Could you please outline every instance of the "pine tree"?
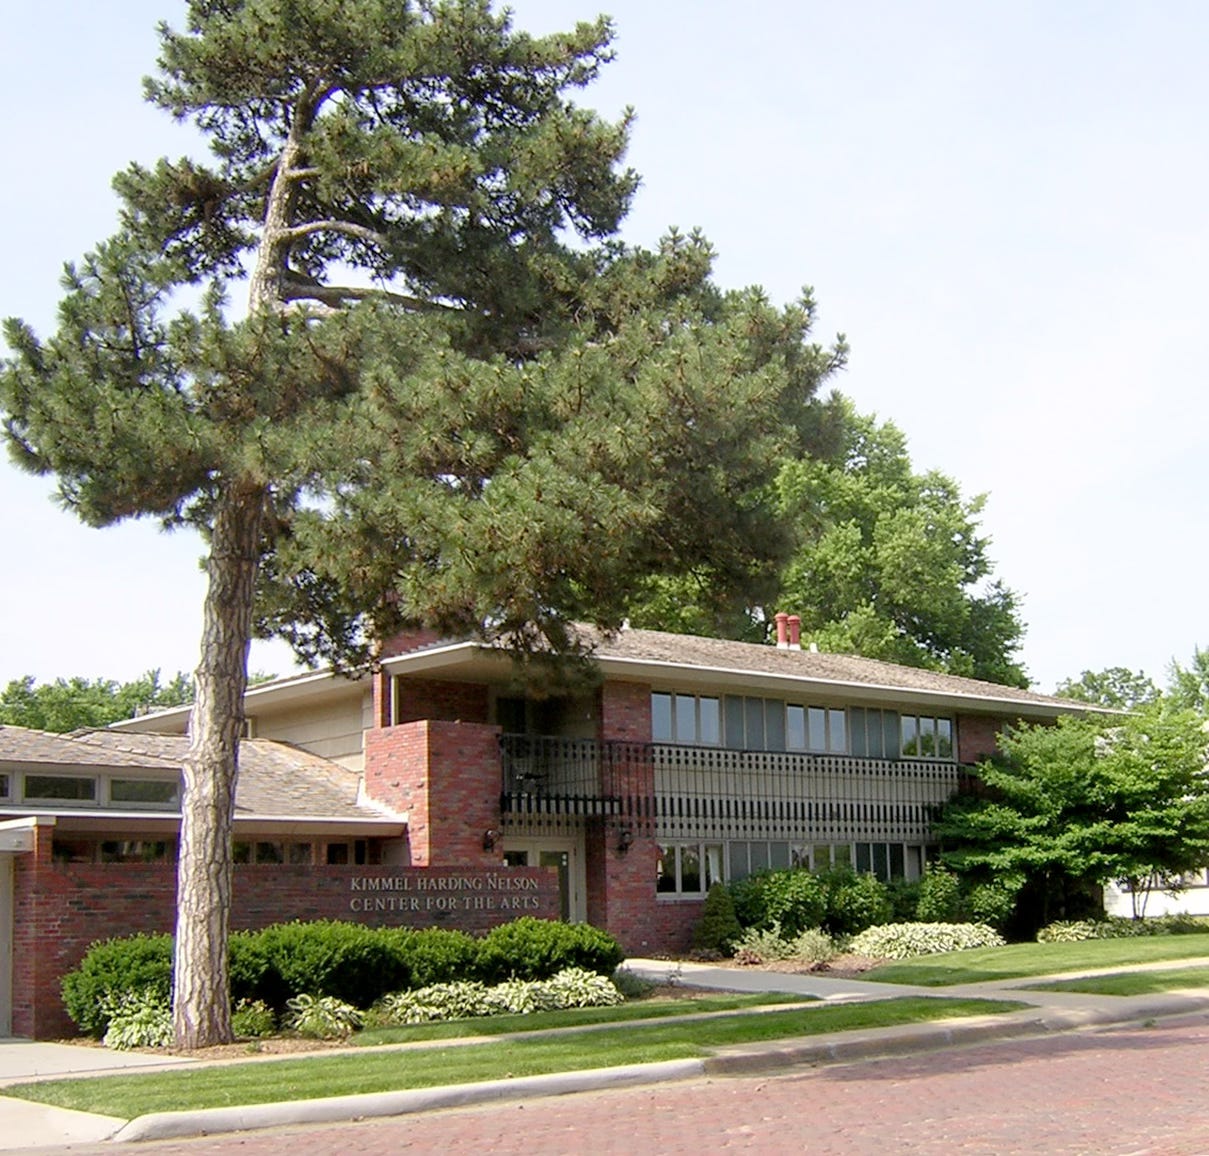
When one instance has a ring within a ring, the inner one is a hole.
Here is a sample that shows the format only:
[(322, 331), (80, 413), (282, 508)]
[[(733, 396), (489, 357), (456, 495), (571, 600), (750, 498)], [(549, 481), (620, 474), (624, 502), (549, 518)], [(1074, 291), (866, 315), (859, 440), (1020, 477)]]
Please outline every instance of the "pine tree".
[[(123, 205), (119, 231), (66, 273), (57, 334), (44, 341), (18, 320), (5, 324), (11, 355), (0, 370), (0, 408), (17, 462), (34, 472), (56, 474), (60, 500), (93, 526), (146, 515), (203, 532), (209, 581), (184, 783), (173, 1016), (178, 1045), (189, 1048), (230, 1039), (226, 950), (232, 876), (230, 830), (251, 633), (282, 632), (304, 656), (356, 664), (404, 622), (499, 638), (534, 653), (574, 650), (570, 619), (616, 624), (636, 576), (705, 561), (725, 580), (740, 581), (780, 533), (756, 498), (777, 455), (802, 449), (813, 393), (843, 355), (808, 343), (809, 305), (775, 309), (757, 291), (723, 294), (710, 284), (711, 249), (701, 237), (670, 234), (656, 253), (623, 247), (615, 235), (638, 181), (622, 164), (630, 117), (612, 125), (573, 104), (569, 94), (592, 81), (611, 53), (607, 19), (539, 39), (518, 32), (484, 0), (192, 0), (183, 32), (162, 26), (158, 73), (146, 82), (148, 100), (201, 130), (212, 157), (129, 167), (114, 180)], [(246, 312), (230, 304), (228, 291), (246, 279)]]

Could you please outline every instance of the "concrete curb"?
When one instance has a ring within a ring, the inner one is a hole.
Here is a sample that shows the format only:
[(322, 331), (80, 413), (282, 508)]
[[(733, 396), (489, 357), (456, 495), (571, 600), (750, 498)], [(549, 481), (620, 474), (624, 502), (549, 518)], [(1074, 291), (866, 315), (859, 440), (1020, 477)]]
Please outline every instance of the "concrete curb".
[(162, 1140), (300, 1124), (334, 1123), (372, 1117), (391, 1116), (512, 1099), (540, 1097), (701, 1077), (705, 1071), (704, 1060), (682, 1060), (643, 1065), (633, 1065), (408, 1091), (378, 1093), (196, 1111), (154, 1113), (133, 1119), (109, 1138), (116, 1142)]

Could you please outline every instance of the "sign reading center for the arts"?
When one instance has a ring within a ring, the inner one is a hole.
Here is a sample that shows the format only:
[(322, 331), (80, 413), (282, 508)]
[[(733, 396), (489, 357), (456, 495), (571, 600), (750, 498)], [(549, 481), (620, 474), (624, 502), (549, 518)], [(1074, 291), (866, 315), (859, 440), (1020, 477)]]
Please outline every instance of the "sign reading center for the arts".
[(499, 913), (509, 918), (528, 914), (537, 915), (548, 911), (552, 897), (557, 902), (558, 884), (553, 872), (426, 868), (393, 873), (361, 873), (348, 877), (349, 911), (358, 915), (383, 914)]

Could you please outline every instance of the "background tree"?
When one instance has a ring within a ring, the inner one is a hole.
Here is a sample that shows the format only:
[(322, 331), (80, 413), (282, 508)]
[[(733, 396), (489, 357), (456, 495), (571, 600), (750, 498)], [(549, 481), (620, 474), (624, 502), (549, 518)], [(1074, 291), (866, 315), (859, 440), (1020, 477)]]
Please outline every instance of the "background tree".
[[(45, 342), (16, 320), (4, 329), (12, 354), (0, 371), (0, 410), (18, 463), (57, 476), (59, 498), (90, 525), (147, 515), (203, 532), (208, 580), (182, 807), (173, 1009), (177, 1043), (189, 1048), (230, 1038), (226, 949), (231, 887), (230, 827), (251, 630), (282, 631), (303, 655), (361, 662), (380, 639), (406, 622), (495, 636), (536, 653), (574, 649), (570, 617), (614, 624), (639, 575), (707, 564), (723, 583), (741, 577), (781, 533), (759, 498), (777, 458), (802, 452), (812, 394), (844, 354), (808, 343), (810, 305), (775, 310), (758, 292), (723, 294), (710, 285), (710, 247), (699, 237), (670, 236), (657, 253), (629, 250), (612, 239), (637, 182), (621, 165), (629, 118), (613, 126), (574, 106), (567, 94), (591, 81), (610, 54), (607, 20), (536, 40), (516, 31), (483, 0), (192, 0), (183, 32), (162, 27), (159, 72), (146, 83), (148, 99), (203, 133), (213, 157), (130, 167), (114, 180), (123, 205), (120, 232), (67, 271), (57, 333)], [(247, 278), (247, 315), (228, 309), (228, 282)], [(176, 309), (184, 288), (201, 296), (195, 310)]]
[(182, 671), (165, 683), (159, 670), (151, 670), (138, 679), (125, 683), (102, 679), (93, 680), (77, 677), (39, 684), (30, 676), (10, 681), (0, 694), (0, 725), (10, 725), (60, 733), (91, 727), (104, 727), (120, 720), (133, 717), (144, 709), (165, 708), (189, 704), (193, 699), (192, 680)]
[(1155, 881), (1160, 885), (1209, 861), (1209, 782), (1203, 773), (1209, 758), (1209, 739), (1198, 716), (1162, 699), (1115, 718), (1062, 717), (1053, 725), (1022, 725), (999, 736), (1004, 758), (982, 763), (977, 772), (983, 788), (977, 795), (961, 796), (947, 805), (934, 831), (942, 844), (942, 860), (972, 883), (1006, 881), (1018, 893), (1016, 932), (1031, 932), (1051, 919), (1083, 915), (1098, 887), (1111, 881), (1127, 883), (1142, 914), (1145, 897)]
[(903, 434), (893, 425), (858, 413), (850, 401), (835, 394), (826, 405), (815, 408), (811, 456), (786, 456), (776, 482), (764, 495), (774, 518), (791, 537), (782, 558), (768, 558), (748, 576), (745, 601), (736, 601), (707, 569), (649, 581), (629, 614), (635, 625), (740, 638), (763, 639), (776, 608), (801, 614), (803, 638), (830, 652), (850, 653), (1017, 686), (1029, 684), (1023, 668), (1015, 659), (1023, 631), (1016, 594), (992, 578), (988, 539), (977, 531), (984, 498), (964, 499), (956, 482), (937, 472), (914, 473)]
[(1168, 695), (1183, 708), (1195, 711), (1204, 718), (1209, 718), (1209, 650), (1196, 647), (1191, 661), (1186, 668), (1174, 660), (1169, 669)]
[(1076, 679), (1068, 679), (1059, 683), (1055, 691), (1058, 696), (1115, 709), (1126, 710), (1154, 702), (1161, 692), (1144, 672), (1133, 672), (1121, 667), (1111, 667), (1098, 672), (1086, 670)]

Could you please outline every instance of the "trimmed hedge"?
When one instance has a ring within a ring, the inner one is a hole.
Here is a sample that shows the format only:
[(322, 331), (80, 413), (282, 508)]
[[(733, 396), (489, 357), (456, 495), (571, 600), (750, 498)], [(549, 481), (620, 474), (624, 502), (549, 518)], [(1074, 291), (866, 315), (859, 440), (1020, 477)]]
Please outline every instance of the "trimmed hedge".
[[(607, 977), (625, 957), (615, 938), (591, 926), (524, 918), (497, 927), (480, 939), (449, 929), (370, 928), (360, 924), (331, 921), (277, 924), (258, 931), (234, 933), (230, 938), (229, 961), (232, 1002), (261, 1003), (281, 1018), (290, 999), (302, 995), (334, 999), (366, 1009), (386, 994), (465, 980), (494, 984), (507, 980), (546, 980), (567, 969), (581, 969)], [(109, 1026), (109, 1008), (128, 993), (149, 991), (168, 1000), (171, 986), (173, 940), (169, 935), (138, 935), (93, 943), (79, 966), (62, 979), (64, 1008), (82, 1032), (101, 1038)]]
[(890, 921), (893, 911), (889, 888), (870, 874), (859, 874), (845, 867), (814, 873), (804, 868), (790, 868), (756, 873), (729, 885), (736, 915), (742, 927), (766, 930), (778, 924), (782, 936), (790, 938), (809, 928), (821, 927), (833, 936), (856, 934), (867, 927)]

